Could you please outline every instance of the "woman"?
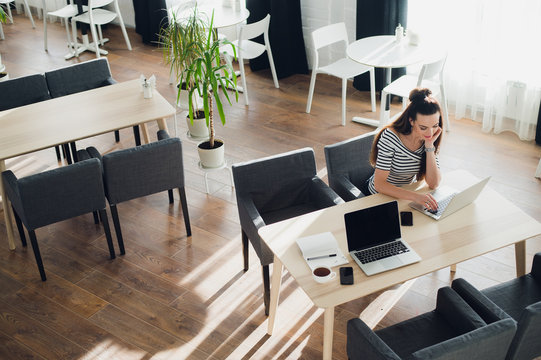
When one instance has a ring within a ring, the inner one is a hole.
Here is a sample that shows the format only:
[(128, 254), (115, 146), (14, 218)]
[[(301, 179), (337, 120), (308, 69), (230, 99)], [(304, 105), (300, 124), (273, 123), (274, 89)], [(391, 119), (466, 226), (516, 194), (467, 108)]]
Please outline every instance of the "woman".
[(367, 181), (367, 189), (371, 194), (382, 193), (396, 198), (408, 200), (421, 204), (429, 210), (436, 211), (438, 206), (437, 202), (431, 194), (421, 194), (400, 188), (400, 186), (424, 179), (430, 188), (434, 189), (439, 185), (441, 178), (437, 156), (438, 155), (443, 125), (440, 106), (437, 100), (432, 97), (429, 88), (416, 88), (410, 92), (409, 98), (410, 103), (397, 120), (387, 126), (376, 136), (372, 149), (370, 160), (375, 169), (374, 175)]

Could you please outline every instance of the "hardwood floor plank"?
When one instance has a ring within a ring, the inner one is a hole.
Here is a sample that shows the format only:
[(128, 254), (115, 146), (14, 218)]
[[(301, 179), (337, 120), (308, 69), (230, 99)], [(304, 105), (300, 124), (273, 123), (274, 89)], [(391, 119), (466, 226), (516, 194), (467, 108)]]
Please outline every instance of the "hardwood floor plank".
[(16, 340), (8, 336), (3, 334), (0, 329), (0, 342), (3, 346), (0, 346), (0, 358), (3, 359), (17, 360), (44, 359), (44, 358)]

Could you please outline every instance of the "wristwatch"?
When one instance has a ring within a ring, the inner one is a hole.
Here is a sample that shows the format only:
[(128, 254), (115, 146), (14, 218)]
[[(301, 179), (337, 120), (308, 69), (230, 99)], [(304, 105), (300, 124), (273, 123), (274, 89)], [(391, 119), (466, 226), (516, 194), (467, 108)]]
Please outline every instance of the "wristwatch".
[(435, 147), (427, 148), (425, 146), (425, 152), (434, 152), (436, 148)]

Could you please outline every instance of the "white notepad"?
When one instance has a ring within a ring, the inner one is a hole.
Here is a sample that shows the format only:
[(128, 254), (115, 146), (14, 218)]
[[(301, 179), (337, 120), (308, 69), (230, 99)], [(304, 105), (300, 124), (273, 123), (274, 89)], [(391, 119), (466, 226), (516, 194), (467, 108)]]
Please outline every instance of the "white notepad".
[[(330, 232), (326, 232), (297, 239), (297, 243), (302, 253), (303, 257), (306, 261), (308, 265), (312, 270), (321, 266), (333, 267), (349, 263), (348, 261), (340, 249), (334, 235)], [(328, 256), (334, 254), (337, 256)]]

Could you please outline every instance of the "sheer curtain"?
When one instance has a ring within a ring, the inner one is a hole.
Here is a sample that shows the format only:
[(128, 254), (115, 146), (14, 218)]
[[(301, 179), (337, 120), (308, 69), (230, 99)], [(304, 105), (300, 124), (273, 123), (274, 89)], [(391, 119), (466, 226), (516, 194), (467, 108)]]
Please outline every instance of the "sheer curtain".
[(456, 118), (466, 117), (481, 122), (483, 131), (498, 133), (509, 130), (514, 132), (523, 140), (534, 140), (541, 95), (541, 46), (539, 26), (541, 18), (541, 0), (409, 0), (408, 7), (408, 28), (420, 33), (422, 40), (435, 40), (447, 48), (448, 54), (445, 72), (447, 95), (451, 112), (454, 107)]

